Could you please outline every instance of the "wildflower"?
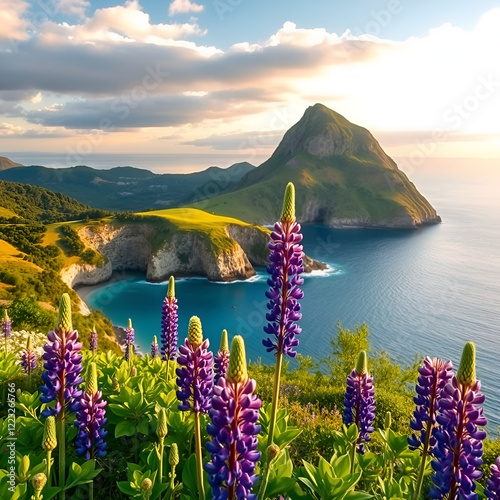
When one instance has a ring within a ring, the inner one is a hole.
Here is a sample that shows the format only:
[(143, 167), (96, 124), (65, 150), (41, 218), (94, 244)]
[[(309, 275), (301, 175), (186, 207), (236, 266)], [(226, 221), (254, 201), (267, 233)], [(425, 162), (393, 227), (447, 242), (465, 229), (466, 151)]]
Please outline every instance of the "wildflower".
[(156, 358), (158, 355), (159, 348), (156, 335), (155, 337), (154, 335), (153, 341), (151, 345), (151, 356), (152, 358)]
[(216, 355), (214, 359), (214, 368), (215, 374), (214, 381), (216, 384), (220, 376), (224, 376), (227, 370), (229, 363), (229, 354), (230, 354), (228, 341), (228, 337), (227, 330), (223, 329), (221, 336), (221, 341), (219, 350)]
[(170, 491), (175, 492), (175, 480), (176, 476), (175, 469), (179, 463), (179, 459), (178, 446), (176, 443), (172, 443), (169, 454), (169, 463), (171, 467), (171, 470), (169, 474), (170, 482)]
[(42, 500), (43, 496), (42, 497), (41, 493), (47, 482), (47, 476), (43, 473), (38, 473), (32, 477), (32, 483), (35, 494), (33, 498), (35, 499), (33, 500)]
[(68, 294), (63, 294), (60, 303), (58, 322), (55, 330), (49, 332), (47, 336), (48, 341), (44, 348), (44, 371), (41, 377), (44, 384), (40, 389), (41, 395), (39, 400), (43, 403), (49, 403), (56, 399), (56, 406), (47, 408), (42, 411), (42, 417), (47, 417), (51, 415), (57, 415), (61, 412), (63, 419), (66, 407), (71, 408), (75, 400), (79, 398), (82, 393), (78, 386), (84, 380), (80, 375), (82, 368), (82, 356), (79, 354), (82, 346), (78, 341), (78, 332), (72, 328), (70, 299)]
[(45, 419), (44, 432), (42, 442), (42, 447), (46, 454), (46, 477), (48, 480), (50, 486), (51, 477), (50, 473), (51, 471), (52, 457), (52, 452), (57, 446), (56, 425), (54, 416), (50, 416)]
[(177, 300), (175, 296), (175, 281), (172, 275), (169, 280), (167, 295), (162, 305), (161, 338), (162, 345), (161, 350), (162, 358), (168, 361), (175, 359), (177, 351), (178, 323), (178, 309)]
[(92, 352), (93, 356), (96, 352), (98, 348), (98, 336), (95, 325), (94, 323), (90, 336), (89, 343), (89, 347)]
[(157, 450), (159, 461), (158, 474), (160, 484), (163, 482), (163, 468), (164, 446), (164, 439), (168, 432), (166, 412), (164, 408), (161, 408), (158, 413), (157, 426), (156, 432), (159, 439), (159, 446)]
[(475, 481), (482, 477), (482, 473), (477, 469), (482, 465), (483, 441), (487, 434), (478, 428), (486, 425), (487, 419), (482, 414), (483, 410), (480, 405), (484, 402), (484, 395), (480, 392), (481, 382), (476, 379), (475, 366), (475, 345), (469, 341), (464, 348), (458, 372), (447, 384), (441, 394), (441, 398), (438, 402), (438, 414), (436, 418), (439, 426), (435, 433), (436, 443), (434, 450), (435, 460), (431, 463), (434, 470), (432, 478), (434, 484), (430, 491), (430, 497), (434, 499), (441, 499), (446, 495), (449, 500), (465, 499), (470, 500), (477, 499)]
[(4, 335), (5, 345), (5, 353), (6, 355), (8, 351), (8, 347), (7, 340), (11, 335), (11, 326), (12, 324), (7, 312), (6, 308), (4, 311), (4, 316), (2, 320), (2, 334)]
[(268, 335), (274, 335), (275, 339), (268, 338), (262, 341), (268, 352), (274, 351), (278, 354), (285, 354), (295, 358), (296, 353), (294, 349), (299, 343), (296, 337), (302, 330), (295, 322), (301, 319), (299, 300), (303, 297), (303, 292), (299, 287), (304, 283), (300, 275), (303, 271), (303, 247), (299, 244), (302, 239), (301, 226), (295, 221), (295, 193), (293, 184), (289, 183), (286, 190), (281, 220), (275, 224), (269, 245), (271, 252), (269, 257), (271, 264), (267, 267), (267, 271), (270, 275), (268, 282), (270, 289), (266, 292), (266, 296), (269, 300), (266, 318), (269, 322), (263, 329)]
[(21, 359), (20, 364), (26, 374), (30, 375), (32, 371), (36, 369), (37, 359), (36, 353), (33, 349), (32, 335), (29, 335), (27, 341), (26, 348), (21, 352), (20, 357)]
[(362, 443), (370, 440), (370, 435), (374, 429), (372, 425), (374, 419), (375, 403), (373, 384), (373, 377), (369, 376), (367, 365), (367, 359), (366, 352), (361, 351), (359, 355), (356, 367), (347, 378), (347, 384), (344, 402), (344, 408), (343, 423), (348, 426), (354, 423), (359, 430), (358, 445), (357, 451), (364, 455), (364, 444)]
[(258, 496), (251, 493), (252, 488), (258, 480), (258, 476), (254, 474), (256, 464), (260, 459), (261, 454), (257, 449), (258, 440), (256, 436), (260, 431), (260, 425), (257, 424), (261, 402), (254, 393), (256, 385), (255, 381), (248, 377), (244, 342), (242, 336), (235, 336), (231, 344), (230, 361), (225, 377), (220, 377), (218, 383), (215, 387), (212, 402), (212, 408), (209, 413), (212, 423), (207, 426), (207, 431), (213, 438), (206, 446), (211, 455), (211, 461), (206, 464), (205, 468), (209, 474), (209, 482), (211, 486), (214, 500), (254, 499)]
[(129, 345), (134, 343), (135, 337), (135, 333), (134, 329), (132, 325), (132, 321), (129, 317), (128, 321), (128, 325), (125, 331), (126, 331), (126, 344)]
[(152, 493), (153, 484), (150, 478), (145, 478), (142, 483), (141, 485), (141, 489), (143, 500), (148, 500), (150, 497)]
[(491, 467), (491, 474), (490, 478), (486, 482), (487, 486), (484, 492), (487, 499), (494, 500), (500, 500), (500, 457), (498, 457), (495, 463)]
[(105, 411), (106, 401), (103, 401), (101, 391), (98, 390), (98, 381), (96, 363), (90, 363), (89, 374), (86, 389), (81, 398), (78, 404), (76, 415), (75, 425), (78, 429), (77, 437), (75, 443), (77, 456), (84, 456), (87, 461), (96, 457), (105, 457), (107, 453), (106, 449), (108, 444), (103, 440), (107, 436), (107, 432), (104, 428), (107, 422), (105, 415)]
[(208, 351), (209, 343), (208, 339), (203, 340), (201, 323), (198, 317), (194, 316), (190, 319), (188, 336), (184, 344), (179, 347), (179, 354), (177, 361), (180, 366), (176, 371), (177, 375), (177, 384), (179, 388), (177, 392), (177, 396), (180, 402), (178, 408), (182, 411), (192, 410), (198, 412), (207, 413), (210, 408), (213, 386), (213, 358), (212, 353)]

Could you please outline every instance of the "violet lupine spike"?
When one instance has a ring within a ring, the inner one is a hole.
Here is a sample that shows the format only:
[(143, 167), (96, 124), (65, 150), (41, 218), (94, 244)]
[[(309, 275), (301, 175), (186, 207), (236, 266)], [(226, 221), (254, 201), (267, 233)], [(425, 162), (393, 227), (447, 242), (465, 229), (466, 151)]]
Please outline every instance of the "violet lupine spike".
[(133, 344), (135, 339), (135, 333), (134, 328), (133, 328), (131, 319), (129, 317), (128, 324), (128, 325), (126, 329), (126, 344), (129, 345)]
[(487, 486), (484, 491), (486, 498), (493, 500), (500, 500), (500, 457), (498, 457), (495, 463), (491, 467), (491, 475), (486, 482)]
[(173, 277), (170, 276), (167, 294), (162, 306), (161, 335), (161, 353), (164, 360), (168, 359), (171, 360), (175, 359), (177, 352), (178, 330), (178, 309), (177, 300), (175, 296), (175, 282)]
[(11, 336), (11, 330), (12, 324), (11, 320), (8, 315), (7, 310), (4, 310), (4, 316), (2, 320), (2, 333), (5, 338), (7, 338)]
[(20, 364), (24, 372), (28, 374), (32, 372), (32, 371), (36, 369), (37, 360), (37, 356), (32, 346), (32, 337), (30, 334), (28, 337), (26, 348), (21, 352), (20, 357)]
[(354, 423), (357, 427), (359, 432), (357, 451), (361, 454), (365, 453), (364, 442), (370, 441), (370, 434), (374, 431), (373, 422), (375, 414), (375, 395), (373, 385), (373, 377), (370, 376), (367, 369), (367, 363), (366, 354), (363, 350), (359, 356), (357, 365), (347, 378), (346, 385), (346, 391), (344, 401), (344, 406), (343, 423), (348, 426)]
[(189, 325), (189, 334), (183, 345), (179, 346), (179, 355), (176, 360), (179, 366), (176, 370), (178, 387), (177, 396), (180, 403), (178, 406), (179, 410), (184, 411), (190, 410), (203, 413), (207, 413), (211, 406), (211, 400), (213, 392), (213, 354), (208, 350), (209, 344), (209, 339), (203, 340), (200, 320), (195, 316), (191, 318)]
[(486, 433), (478, 427), (486, 426), (487, 420), (482, 414), (483, 410), (481, 406), (485, 398), (480, 391), (481, 386), (480, 381), (475, 379), (475, 346), (469, 342), (465, 346), (458, 372), (445, 387), (438, 403), (438, 410), (437, 421), (439, 425), (435, 433), (436, 443), (434, 450), (435, 459), (432, 463), (434, 473), (432, 477), (433, 483), (429, 494), (432, 499), (441, 499), (445, 497), (450, 500), (476, 500), (479, 496), (475, 493), (476, 481), (482, 477), (482, 472), (478, 470), (482, 463), (483, 446), (482, 441), (486, 438)]
[(223, 329), (221, 336), (221, 340), (220, 347), (217, 353), (214, 358), (214, 383), (216, 384), (219, 378), (225, 376), (227, 369), (229, 365), (229, 359), (230, 353), (229, 349), (228, 340), (227, 330)]
[(158, 356), (159, 348), (156, 335), (155, 335), (152, 343), (151, 346), (151, 356), (153, 359), (157, 357)]
[(82, 370), (82, 357), (80, 353), (82, 346), (78, 341), (78, 332), (72, 329), (70, 300), (68, 294), (63, 294), (60, 304), (58, 323), (54, 331), (50, 331), (47, 336), (48, 341), (44, 348), (45, 353), (43, 355), (45, 369), (41, 377), (43, 384), (40, 388), (41, 395), (39, 400), (43, 403), (49, 403), (56, 400), (55, 406), (44, 409), (41, 414), (44, 418), (52, 415), (56, 415), (68, 408), (72, 411), (75, 401), (81, 397), (82, 392), (79, 388), (79, 384), (84, 381), (80, 374)]
[(76, 452), (77, 456), (84, 456), (86, 461), (97, 457), (104, 458), (107, 453), (107, 444), (104, 440), (107, 435), (107, 431), (103, 428), (107, 423), (105, 407), (107, 402), (102, 399), (102, 393), (98, 389), (97, 372), (95, 363), (91, 363), (90, 368), (90, 375), (86, 390), (77, 404), (76, 409), (76, 419), (74, 424), (78, 429), (77, 436), (75, 442)]
[(281, 220), (274, 225), (274, 230), (271, 234), (271, 241), (268, 245), (271, 252), (269, 258), (271, 262), (266, 269), (270, 276), (267, 282), (270, 287), (266, 294), (269, 301), (267, 305), (269, 312), (265, 315), (269, 323), (263, 328), (266, 333), (275, 337), (264, 339), (263, 344), (269, 353), (274, 350), (293, 357), (297, 356), (294, 349), (300, 343), (296, 337), (302, 330), (296, 323), (301, 317), (299, 300), (304, 296), (300, 286), (304, 283), (300, 275), (303, 271), (303, 247), (299, 244), (302, 239), (301, 226), (295, 221), (293, 184), (290, 183), (287, 187)]
[(98, 334), (94, 325), (92, 330), (90, 334), (89, 344), (89, 348), (92, 352), (94, 355), (98, 348)]
[(213, 500), (255, 500), (258, 495), (250, 493), (258, 478), (254, 473), (256, 464), (261, 459), (261, 454), (257, 449), (258, 441), (256, 436), (260, 433), (261, 427), (257, 424), (261, 402), (254, 393), (256, 385), (255, 381), (248, 378), (246, 367), (246, 359), (243, 339), (237, 335), (233, 340), (231, 347), (231, 363), (225, 377), (220, 377), (218, 382), (214, 389), (214, 395), (212, 399), (212, 408), (209, 413), (212, 423), (207, 426), (207, 430), (213, 439), (205, 445), (211, 456), (211, 461), (205, 465), (205, 469), (209, 474), (209, 483), (212, 488)]
[(429, 450), (431, 453), (436, 443), (434, 435), (436, 428), (437, 403), (446, 384), (450, 381), (453, 376), (452, 365), (451, 361), (446, 361), (435, 358), (426, 357), (422, 365), (419, 369), (419, 375), (416, 387), (417, 396), (413, 398), (416, 405), (413, 418), (410, 423), (410, 427), (417, 433), (408, 438), (409, 448), (414, 449), (422, 447), (426, 442), (427, 428), (430, 420), (431, 426), (431, 435), (429, 438)]

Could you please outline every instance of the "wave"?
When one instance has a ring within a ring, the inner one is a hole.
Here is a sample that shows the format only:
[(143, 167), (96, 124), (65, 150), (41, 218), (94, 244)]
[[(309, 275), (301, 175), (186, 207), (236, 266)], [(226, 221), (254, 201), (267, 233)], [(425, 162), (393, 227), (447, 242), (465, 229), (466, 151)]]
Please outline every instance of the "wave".
[(330, 265), (327, 264), (327, 268), (322, 270), (314, 270), (310, 273), (307, 273), (303, 275), (303, 276), (307, 278), (310, 277), (327, 277), (333, 275), (337, 275), (344, 274), (344, 270), (343, 270), (339, 267), (334, 267)]

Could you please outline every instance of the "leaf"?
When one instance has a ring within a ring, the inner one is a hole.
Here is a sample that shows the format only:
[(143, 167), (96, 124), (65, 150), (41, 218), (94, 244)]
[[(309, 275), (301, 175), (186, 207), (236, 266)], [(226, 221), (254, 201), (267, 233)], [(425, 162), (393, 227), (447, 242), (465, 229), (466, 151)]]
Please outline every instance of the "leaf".
[(292, 489), (296, 482), (295, 478), (287, 477), (277, 477), (270, 479), (267, 486), (265, 496), (272, 498), (279, 494), (283, 494), (287, 493), (289, 489)]
[(284, 448), (294, 440), (302, 431), (301, 429), (293, 428), (289, 428), (277, 436), (275, 440), (277, 445), (282, 449)]
[(129, 408), (125, 406), (120, 404), (113, 403), (107, 405), (108, 408), (119, 417), (126, 418), (130, 417), (132, 414), (132, 410)]
[(197, 492), (197, 482), (196, 459), (195, 454), (192, 454), (187, 460), (183, 468), (182, 473), (182, 481), (186, 487), (190, 488), (190, 491), (196, 494)]
[[(118, 487), (122, 493), (123, 493), (129, 496), (133, 496), (137, 494), (137, 491), (133, 489), (128, 481), (119, 481), (121, 482), (117, 482)], [(45, 493), (44, 496), (45, 498)]]
[(115, 431), (115, 438), (117, 438), (123, 436), (132, 436), (135, 434), (136, 430), (134, 423), (130, 421), (126, 420), (121, 422), (116, 426)]

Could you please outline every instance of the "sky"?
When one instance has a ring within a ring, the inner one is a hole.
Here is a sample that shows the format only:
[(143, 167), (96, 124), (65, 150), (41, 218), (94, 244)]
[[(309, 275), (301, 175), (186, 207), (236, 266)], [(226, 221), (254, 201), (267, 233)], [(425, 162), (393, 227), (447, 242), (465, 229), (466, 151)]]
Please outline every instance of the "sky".
[(271, 154), (286, 130), (298, 121), (308, 106), (320, 102), (370, 130), (388, 154), (417, 167), (425, 158), (462, 158), (495, 159), (500, 158), (500, 9), (497, 1), (364, 0), (350, 1), (328, 0), (199, 0), (127, 0), (0, 0), (0, 154), (17, 161), (60, 166), (100, 163), (145, 166), (162, 171), (200, 170), (212, 164), (226, 166), (237, 161), (262, 162)]

